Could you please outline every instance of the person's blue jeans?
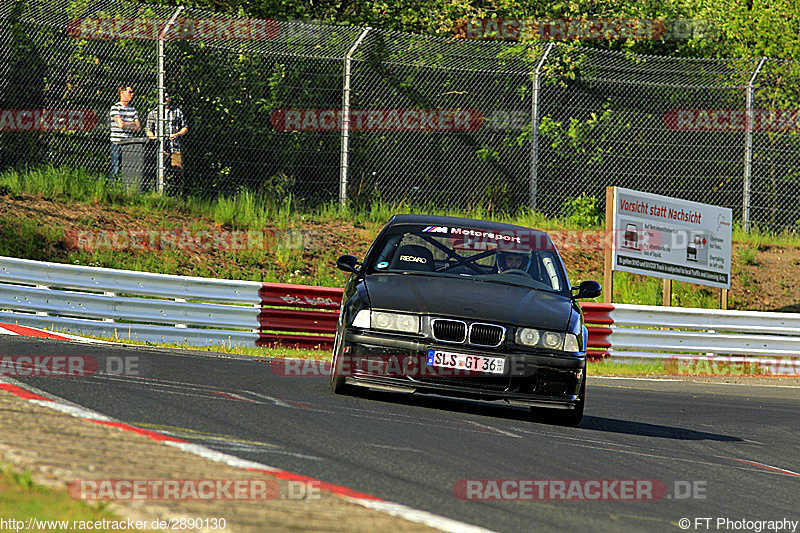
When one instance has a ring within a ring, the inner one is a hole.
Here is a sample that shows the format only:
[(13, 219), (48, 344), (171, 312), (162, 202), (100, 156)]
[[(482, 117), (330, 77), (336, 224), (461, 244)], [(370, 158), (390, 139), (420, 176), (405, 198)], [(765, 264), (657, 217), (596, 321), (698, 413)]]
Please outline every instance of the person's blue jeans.
[(112, 142), (110, 150), (111, 158), (111, 164), (109, 174), (109, 179), (115, 179), (119, 173), (120, 166), (122, 157), (121, 150), (121, 146)]

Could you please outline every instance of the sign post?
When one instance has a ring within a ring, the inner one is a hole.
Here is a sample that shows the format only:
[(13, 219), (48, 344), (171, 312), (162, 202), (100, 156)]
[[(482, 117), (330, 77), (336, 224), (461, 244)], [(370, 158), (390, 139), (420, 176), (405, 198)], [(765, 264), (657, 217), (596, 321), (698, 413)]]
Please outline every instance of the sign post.
[(617, 243), (613, 229), (614, 223), (615, 187), (606, 187), (606, 217), (605, 226), (606, 230), (604, 242), (604, 282), (603, 287), (604, 303), (613, 303), (613, 249)]
[(727, 291), (730, 287), (730, 277), (732, 242), (732, 213), (730, 209), (626, 189), (609, 187), (606, 194), (606, 229), (611, 231), (611, 238), (606, 238), (605, 263), (606, 302), (612, 302), (613, 270), (628, 272), (663, 278), (663, 306), (671, 305), (672, 281), (683, 281), (723, 289), (719, 304), (727, 308)]

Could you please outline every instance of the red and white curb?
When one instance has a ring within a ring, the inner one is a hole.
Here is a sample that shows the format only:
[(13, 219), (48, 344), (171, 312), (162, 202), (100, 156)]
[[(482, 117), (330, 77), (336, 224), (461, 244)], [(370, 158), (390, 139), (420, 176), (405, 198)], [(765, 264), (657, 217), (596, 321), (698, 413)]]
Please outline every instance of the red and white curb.
[(284, 470), (260, 463), (243, 459), (164, 434), (136, 427), (73, 404), (34, 387), (11, 378), (3, 377), (0, 381), (0, 391), (4, 391), (41, 406), (50, 408), (86, 421), (133, 432), (148, 438), (210, 460), (253, 472), (268, 474), (287, 481), (312, 482), (322, 490), (333, 494), (354, 504), (447, 532), (490, 532), (490, 530), (389, 501), (342, 486)]
[(7, 335), (62, 340), (67, 340), (91, 343), (109, 344), (109, 342), (97, 339), (93, 339), (64, 333), (54, 333), (47, 330), (18, 325), (14, 324), (0, 323), (0, 335)]
[(63, 340), (71, 340), (69, 336), (49, 332), (45, 330), (12, 324), (0, 323), (0, 334), (19, 336), (45, 338)]

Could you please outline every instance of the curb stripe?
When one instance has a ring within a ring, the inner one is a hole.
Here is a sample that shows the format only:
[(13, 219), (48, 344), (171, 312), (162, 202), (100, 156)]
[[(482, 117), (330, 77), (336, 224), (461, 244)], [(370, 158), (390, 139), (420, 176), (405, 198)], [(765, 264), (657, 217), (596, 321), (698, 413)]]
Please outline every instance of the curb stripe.
[(59, 411), (65, 414), (79, 418), (84, 418), (88, 420), (101, 420), (110, 421), (113, 419), (99, 414), (76, 406), (63, 404), (47, 399), (43, 401), (37, 400), (29, 400), (33, 403)]
[(0, 390), (4, 390), (13, 394), (23, 399), (30, 400), (34, 400), (48, 402), (52, 402), (52, 400), (31, 392), (21, 387), (15, 385), (7, 384), (0, 384)]
[(470, 524), (406, 506), (388, 501), (355, 499), (345, 497), (344, 499), (365, 507), (410, 521), (421, 524), (450, 533), (491, 533), (492, 530)]
[(29, 337), (46, 338), (62, 340), (71, 340), (67, 337), (55, 334), (42, 330), (21, 326), (2, 323), (0, 326), (4, 329), (21, 336)]
[(88, 418), (83, 419), (98, 424), (117, 428), (125, 431), (129, 431), (146, 437), (155, 441), (168, 441), (185, 443), (187, 441), (144, 429), (120, 422)]
[(345, 497), (369, 500), (383, 501), (381, 498), (346, 487), (323, 481), (319, 479), (282, 470), (274, 471), (257, 468), (247, 468), (250, 471), (267, 474), (275, 476), (279, 479), (290, 481), (299, 481), (307, 483), (313, 483), (318, 486), (321, 490)]
[(743, 459), (731, 458), (733, 460), (745, 464), (758, 467), (767, 470), (783, 474), (792, 477), (800, 477), (800, 473), (795, 472), (781, 468), (752, 461), (744, 460)]

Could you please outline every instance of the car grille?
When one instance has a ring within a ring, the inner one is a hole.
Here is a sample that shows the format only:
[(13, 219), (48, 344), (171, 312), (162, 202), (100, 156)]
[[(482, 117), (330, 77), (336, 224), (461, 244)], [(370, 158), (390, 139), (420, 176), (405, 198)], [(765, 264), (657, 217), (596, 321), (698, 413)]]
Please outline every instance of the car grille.
[(433, 335), (436, 340), (446, 342), (461, 343), (465, 342), (467, 334), (467, 328), (466, 323), (462, 321), (441, 319), (434, 319), (432, 325)]
[(469, 343), (475, 345), (495, 347), (500, 345), (504, 339), (505, 329), (500, 326), (489, 324), (475, 323), (470, 326), (469, 335)]
[(509, 388), (510, 377), (460, 377), (438, 376), (436, 377), (425, 377), (414, 380), (422, 383), (439, 384), (473, 388), (482, 390), (503, 391)]

